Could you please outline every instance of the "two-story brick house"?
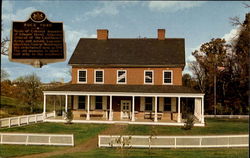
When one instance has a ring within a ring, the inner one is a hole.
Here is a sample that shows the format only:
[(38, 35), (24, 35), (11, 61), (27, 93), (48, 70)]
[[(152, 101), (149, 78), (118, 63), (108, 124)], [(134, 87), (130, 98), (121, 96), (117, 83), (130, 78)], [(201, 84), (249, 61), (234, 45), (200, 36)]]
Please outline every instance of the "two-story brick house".
[[(61, 95), (65, 96), (65, 111), (72, 109), (74, 117), (73, 122), (115, 123), (119, 122), (135, 124), (148, 124), (171, 125), (183, 125), (182, 116), (182, 106), (191, 106), (197, 119), (196, 125), (200, 126), (204, 126), (204, 94), (189, 88), (182, 86), (182, 72), (185, 66), (185, 50), (184, 39), (180, 38), (165, 38), (165, 29), (158, 29), (158, 38), (145, 38), (123, 39), (125, 38), (113, 39), (108, 37), (108, 30), (97, 30), (97, 39), (81, 38), (70, 59), (68, 64), (72, 66), (72, 83), (67, 85), (44, 91), (44, 114), (46, 111), (46, 96), (53, 95)], [(193, 98), (193, 105), (187, 105), (181, 104), (181, 100), (186, 98)]]

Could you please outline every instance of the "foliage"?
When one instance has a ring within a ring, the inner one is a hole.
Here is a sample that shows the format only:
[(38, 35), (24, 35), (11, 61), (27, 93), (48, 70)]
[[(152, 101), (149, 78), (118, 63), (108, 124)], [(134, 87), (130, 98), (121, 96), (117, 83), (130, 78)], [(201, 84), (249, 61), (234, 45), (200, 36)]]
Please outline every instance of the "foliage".
[(183, 129), (186, 130), (191, 130), (193, 128), (194, 122), (194, 116), (190, 114), (186, 116), (188, 117), (187, 118), (184, 123), (185, 123)]
[[(249, 86), (249, 69), (250, 57), (249, 59), (250, 45), (249, 43), (250, 39), (250, 13), (247, 13), (245, 21), (241, 24), (240, 19), (236, 17), (230, 19), (234, 21), (234, 25), (237, 25), (240, 29), (238, 36), (234, 40), (230, 41), (226, 41), (223, 39), (217, 38), (203, 44), (201, 46), (199, 50), (196, 50), (192, 53), (196, 60), (190, 63), (189, 66), (190, 69), (193, 74), (193, 78), (187, 78), (187, 76), (183, 76), (186, 82), (183, 83), (188, 84), (190, 86), (196, 88), (198, 87), (205, 95), (205, 112), (210, 114), (214, 113), (225, 114), (248, 114), (249, 110), (248, 102)], [(193, 80), (196, 81), (196, 84), (187, 83)]]
[(30, 106), (30, 112), (33, 113), (34, 111), (34, 109), (37, 105), (39, 101), (41, 101), (43, 96), (42, 93), (40, 78), (34, 73), (26, 76), (22, 76), (16, 79), (14, 82), (17, 86), (18, 87), (20, 88), (20, 92), (18, 98), (20, 98), (22, 101)]
[(67, 122), (65, 123), (70, 124), (71, 124), (71, 123), (73, 119), (73, 114), (71, 110), (72, 109), (68, 109), (68, 111), (64, 113), (66, 113), (66, 120)]
[(6, 70), (1, 68), (1, 82), (8, 79), (9, 75), (7, 71)]

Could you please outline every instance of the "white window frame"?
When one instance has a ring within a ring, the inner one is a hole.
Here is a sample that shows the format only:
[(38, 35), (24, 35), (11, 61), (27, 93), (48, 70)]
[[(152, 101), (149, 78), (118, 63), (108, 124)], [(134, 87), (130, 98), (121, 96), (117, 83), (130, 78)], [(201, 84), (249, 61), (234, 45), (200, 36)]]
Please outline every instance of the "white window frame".
[[(150, 85), (154, 84), (154, 71), (152, 70), (144, 70), (144, 84), (150, 84)], [(152, 83), (146, 83), (146, 77), (145, 79), (146, 75), (146, 72), (152, 72)]]
[[(163, 81), (163, 85), (172, 85), (173, 83), (173, 70), (163, 70), (162, 77)], [(166, 72), (171, 72), (171, 83), (165, 83), (164, 80), (164, 73)]]
[[(127, 84), (127, 70), (117, 70), (117, 84)], [(120, 83), (118, 80), (119, 75), (118, 77), (119, 71), (125, 71), (125, 82), (124, 83)]]
[[(83, 83), (83, 84), (87, 83), (87, 78), (88, 74), (87, 76), (87, 70), (85, 69), (78, 69), (77, 74), (77, 83)], [(85, 82), (81, 81), (79, 81), (79, 71), (85, 71), (86, 73), (86, 81)]]
[[(98, 69), (94, 70), (94, 83), (97, 84), (104, 84), (104, 70), (103, 70)], [(103, 75), (102, 82), (96, 82), (96, 72), (98, 71), (102, 71)]]

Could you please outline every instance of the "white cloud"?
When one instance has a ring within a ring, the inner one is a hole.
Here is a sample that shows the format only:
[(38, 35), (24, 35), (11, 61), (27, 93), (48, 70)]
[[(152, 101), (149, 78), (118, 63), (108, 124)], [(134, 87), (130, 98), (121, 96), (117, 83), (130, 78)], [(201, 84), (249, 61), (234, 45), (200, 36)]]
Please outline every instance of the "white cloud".
[(190, 8), (197, 7), (201, 5), (206, 2), (196, 1), (152, 1), (148, 3), (148, 7), (153, 11), (160, 11), (173, 12), (181, 10)]
[(230, 32), (225, 34), (222, 38), (224, 38), (227, 42), (231, 42), (237, 39), (239, 34), (239, 32), (241, 28), (239, 27), (235, 27), (237, 28), (232, 29)]

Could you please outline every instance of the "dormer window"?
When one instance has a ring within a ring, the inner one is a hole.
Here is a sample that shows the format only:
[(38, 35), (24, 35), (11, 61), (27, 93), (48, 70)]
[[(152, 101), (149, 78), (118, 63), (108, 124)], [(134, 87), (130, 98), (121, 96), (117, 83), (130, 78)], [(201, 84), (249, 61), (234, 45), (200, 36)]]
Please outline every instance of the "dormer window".
[(104, 71), (102, 70), (95, 70), (95, 83), (104, 83)]
[(153, 84), (153, 71), (151, 70), (145, 70), (144, 73), (144, 84)]
[(78, 70), (78, 83), (87, 83), (87, 70)]
[(172, 84), (173, 77), (173, 73), (172, 70), (164, 70), (163, 73), (163, 84)]
[(126, 70), (118, 70), (117, 73), (117, 83), (120, 84), (126, 84), (127, 80), (126, 82), (127, 78)]

